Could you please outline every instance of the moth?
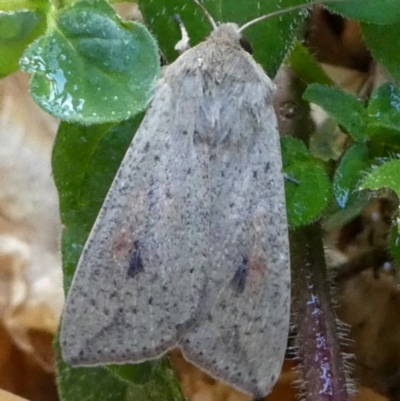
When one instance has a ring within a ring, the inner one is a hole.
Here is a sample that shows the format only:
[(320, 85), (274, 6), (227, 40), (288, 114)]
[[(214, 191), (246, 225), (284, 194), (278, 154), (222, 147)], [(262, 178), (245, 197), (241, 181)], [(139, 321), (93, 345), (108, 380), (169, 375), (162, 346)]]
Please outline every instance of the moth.
[(289, 326), (290, 276), (288, 236), (283, 173), (276, 116), (273, 108), (274, 84), (252, 57), (241, 46), (241, 29), (234, 22), (217, 25), (213, 22), (213, 31), (205, 41), (185, 52), (167, 68), (157, 84), (151, 104), (123, 160), (82, 253), (66, 303), (61, 326), (62, 356), (67, 363), (78, 367), (114, 363), (137, 363), (159, 357), (175, 346), (180, 347), (185, 357), (210, 374), (257, 398), (267, 395), (279, 377), (285, 353)]

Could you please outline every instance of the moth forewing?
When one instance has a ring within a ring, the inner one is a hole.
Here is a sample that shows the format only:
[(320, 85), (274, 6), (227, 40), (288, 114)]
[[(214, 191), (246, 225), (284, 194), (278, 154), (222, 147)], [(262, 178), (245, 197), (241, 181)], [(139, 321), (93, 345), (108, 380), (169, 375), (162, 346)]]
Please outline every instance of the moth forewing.
[(64, 312), (61, 331), (61, 341), (64, 359), (74, 365), (138, 362), (158, 357), (175, 345), (179, 345), (187, 358), (212, 375), (255, 397), (262, 397), (269, 393), (279, 374), (283, 362), (289, 325), (290, 280), (286, 210), (278, 130), (272, 103), (274, 85), (262, 69), (241, 47), (239, 29), (235, 24), (223, 24), (214, 31), (207, 40), (186, 52), (167, 68), (155, 91), (154, 98), (115, 178), (81, 257)]

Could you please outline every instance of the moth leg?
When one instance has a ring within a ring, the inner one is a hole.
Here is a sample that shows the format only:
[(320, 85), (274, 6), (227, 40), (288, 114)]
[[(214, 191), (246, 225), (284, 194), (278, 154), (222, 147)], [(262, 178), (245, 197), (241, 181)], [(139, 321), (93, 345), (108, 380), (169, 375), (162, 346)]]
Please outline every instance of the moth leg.
[(181, 18), (179, 14), (174, 14), (174, 18), (180, 28), (182, 37), (175, 46), (174, 49), (178, 51), (181, 54), (190, 49), (190, 39), (187, 31)]
[(285, 180), (294, 184), (298, 186), (299, 184), (300, 186), (300, 181), (295, 178), (292, 176), (285, 173), (284, 174), (284, 178)]

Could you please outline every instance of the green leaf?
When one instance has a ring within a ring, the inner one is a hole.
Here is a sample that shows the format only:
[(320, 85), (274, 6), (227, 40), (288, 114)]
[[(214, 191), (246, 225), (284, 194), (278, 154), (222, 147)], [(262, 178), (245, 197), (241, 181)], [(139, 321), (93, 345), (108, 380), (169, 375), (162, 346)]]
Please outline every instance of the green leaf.
[[(59, 194), (61, 218), (64, 226), (62, 241), (62, 247), (65, 291), (69, 288), (82, 249), (108, 190), (125, 153), (141, 120), (142, 115), (118, 125), (107, 124), (90, 127), (66, 123), (60, 125), (53, 152), (53, 169), (54, 177)], [(160, 361), (151, 361), (136, 365), (112, 365), (108, 368), (70, 368), (63, 362), (58, 354), (58, 379), (61, 397), (63, 401), (108, 399), (113, 401), (124, 400), (132, 401), (183, 400), (179, 386), (175, 378), (168, 359), (164, 358)]]
[(302, 80), (308, 84), (317, 83), (330, 86), (334, 84), (316, 60), (310, 53), (308, 49), (298, 41), (297, 41), (295, 45), (288, 58), (288, 62), (293, 69), (296, 73)]
[(302, 142), (296, 139), (289, 137), (283, 137), (281, 141), (284, 170), (287, 175), (299, 181), (299, 185), (287, 180), (285, 184), (286, 194), (286, 201), (289, 224), (291, 228), (293, 228), (311, 223), (321, 216), (328, 204), (331, 198), (330, 184), (327, 173), (319, 161), (311, 156)]
[(349, 148), (343, 157), (337, 169), (336, 169), (333, 181), (333, 190), (334, 196), (339, 207), (343, 209), (351, 202), (355, 200), (358, 196), (358, 189), (357, 185), (361, 179), (364, 172), (369, 166), (368, 158), (369, 154), (367, 145), (363, 143), (354, 144), (350, 149)]
[[(400, 80), (400, 56), (398, 39), (399, 25), (398, 23), (387, 25), (367, 24), (361, 24), (362, 31), (368, 47), (375, 59), (382, 64), (395, 79)], [(400, 11), (400, 6), (397, 7)]]
[(286, 166), (290, 164), (292, 158), (298, 160), (308, 160), (310, 157), (309, 153), (306, 147), (302, 141), (294, 138), (288, 137), (282, 137), (281, 140), (282, 155), (283, 165)]
[(19, 68), (19, 60), (27, 46), (38, 37), (44, 33), (46, 25), (45, 11), (30, 11), (26, 10), (12, 13), (0, 13), (0, 78), (18, 70)]
[(28, 10), (32, 11), (36, 11), (40, 9), (46, 9), (49, 5), (49, 0), (0, 0), (0, 12), (11, 12), (28, 11)]
[(145, 109), (150, 99), (150, 91), (159, 73), (159, 58), (156, 43), (145, 27), (137, 23), (121, 21), (106, 0), (81, 0), (69, 7), (63, 8), (53, 22), (46, 35), (34, 42), (27, 50), (21, 60), (21, 67), (32, 74), (30, 89), (34, 100), (48, 112), (66, 121), (90, 124), (124, 120)]
[[(139, 0), (139, 5), (147, 24), (159, 40), (159, 46), (170, 62), (174, 60), (178, 55), (174, 48), (175, 44), (181, 39), (181, 34), (178, 26), (173, 17), (176, 13), (180, 15), (188, 31), (192, 47), (204, 40), (210, 33), (212, 29), (201, 10), (193, 1), (183, 0), (160, 0), (156, 1), (150, 0)], [(257, 23), (243, 33), (252, 43), (254, 50), (254, 58), (261, 63), (270, 77), (274, 77), (285, 56), (289, 50), (299, 24), (305, 20), (305, 11), (297, 11)], [(202, 2), (216, 22), (232, 22), (242, 25), (247, 22), (262, 15), (278, 10), (276, 0), (205, 0)], [(278, 9), (284, 9), (290, 6), (304, 3), (304, 0), (280, 0)]]
[(394, 85), (389, 83), (385, 83), (373, 92), (368, 106), (369, 124), (369, 129), (371, 136), (378, 132), (378, 133), (382, 130), (388, 130), (392, 132), (392, 135), (396, 136), (400, 141), (400, 89)]
[[(130, 398), (127, 397), (130, 385), (127, 382), (120, 380), (106, 369), (101, 367), (91, 368), (74, 368), (70, 367), (62, 361), (59, 345), (56, 346), (57, 354), (57, 370), (58, 374), (57, 381), (61, 401), (77, 401), (81, 400), (90, 401), (125, 401), (134, 400), (134, 397)], [(137, 401), (141, 400), (136, 398)]]
[(116, 375), (120, 379), (125, 380), (130, 383), (137, 384), (143, 384), (150, 381), (152, 376), (154, 372), (160, 364), (160, 361), (147, 361), (137, 365), (133, 365), (129, 364), (119, 365), (115, 364), (107, 365), (108, 370), (112, 373)]
[(343, 15), (348, 18), (355, 19), (366, 22), (378, 24), (388, 24), (396, 22), (400, 22), (400, 9), (398, 0), (350, 0), (346, 1), (329, 4), (329, 1), (327, 4), (329, 8)]
[(362, 189), (378, 190), (384, 188), (388, 188), (392, 190), (400, 197), (400, 159), (390, 160), (374, 169), (365, 179), (362, 183), (361, 188)]
[(130, 395), (129, 399), (144, 401), (151, 400), (157, 401), (161, 399), (170, 400), (183, 401), (184, 398), (168, 357), (164, 357), (159, 360), (145, 362), (137, 365), (110, 365), (107, 367), (110, 372), (116, 375), (119, 379), (124, 380), (131, 384), (130, 389)]
[(303, 98), (318, 105), (322, 108), (330, 115), (357, 141), (364, 141), (368, 139), (367, 134), (367, 127), (366, 123), (367, 117), (367, 113), (366, 109), (360, 101), (354, 96), (338, 89), (318, 84), (311, 84), (306, 90), (303, 95)]
[[(141, 380), (132, 381), (132, 377), (127, 380), (123, 380), (109, 369), (105, 367), (83, 368), (73, 368), (69, 366), (62, 361), (60, 349), (58, 342), (56, 346), (58, 381), (58, 390), (62, 401), (75, 401), (79, 400), (92, 401), (156, 401), (160, 400), (173, 401), (183, 401), (184, 399), (179, 386), (176, 380), (168, 358), (164, 358), (159, 361), (149, 362), (153, 368), (150, 372), (146, 370), (139, 376)], [(121, 366), (121, 369), (135, 368), (139, 371), (142, 364), (137, 366), (125, 365)]]

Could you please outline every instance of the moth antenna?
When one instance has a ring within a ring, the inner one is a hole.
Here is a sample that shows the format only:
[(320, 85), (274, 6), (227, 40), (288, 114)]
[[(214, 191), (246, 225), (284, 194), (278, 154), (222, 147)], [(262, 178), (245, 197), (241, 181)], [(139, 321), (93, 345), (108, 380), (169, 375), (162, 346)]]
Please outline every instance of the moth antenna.
[[(243, 32), (246, 29), (252, 25), (261, 21), (277, 16), (294, 11), (313, 6), (319, 4), (323, 4), (326, 2), (319, 0), (315, 1), (311, 1), (310, 3), (305, 3), (287, 8), (275, 11), (270, 13), (254, 19), (246, 23), (242, 26), (239, 29), (239, 33)], [(333, 3), (345, 1), (346, 0), (328, 0), (330, 1), (325, 1), (328, 3)], [(192, 0), (195, 1), (197, 0)]]
[(211, 15), (208, 11), (204, 6), (204, 5), (197, 0), (193, 0), (193, 1), (202, 11), (206, 17), (209, 21), (214, 31), (215, 30), (218, 28), (218, 27), (215, 21)]
[(174, 14), (174, 18), (178, 25), (181, 31), (182, 38), (176, 44), (174, 48), (176, 50), (180, 53), (184, 52), (190, 48), (190, 39), (188, 33), (182, 20), (179, 14)]

